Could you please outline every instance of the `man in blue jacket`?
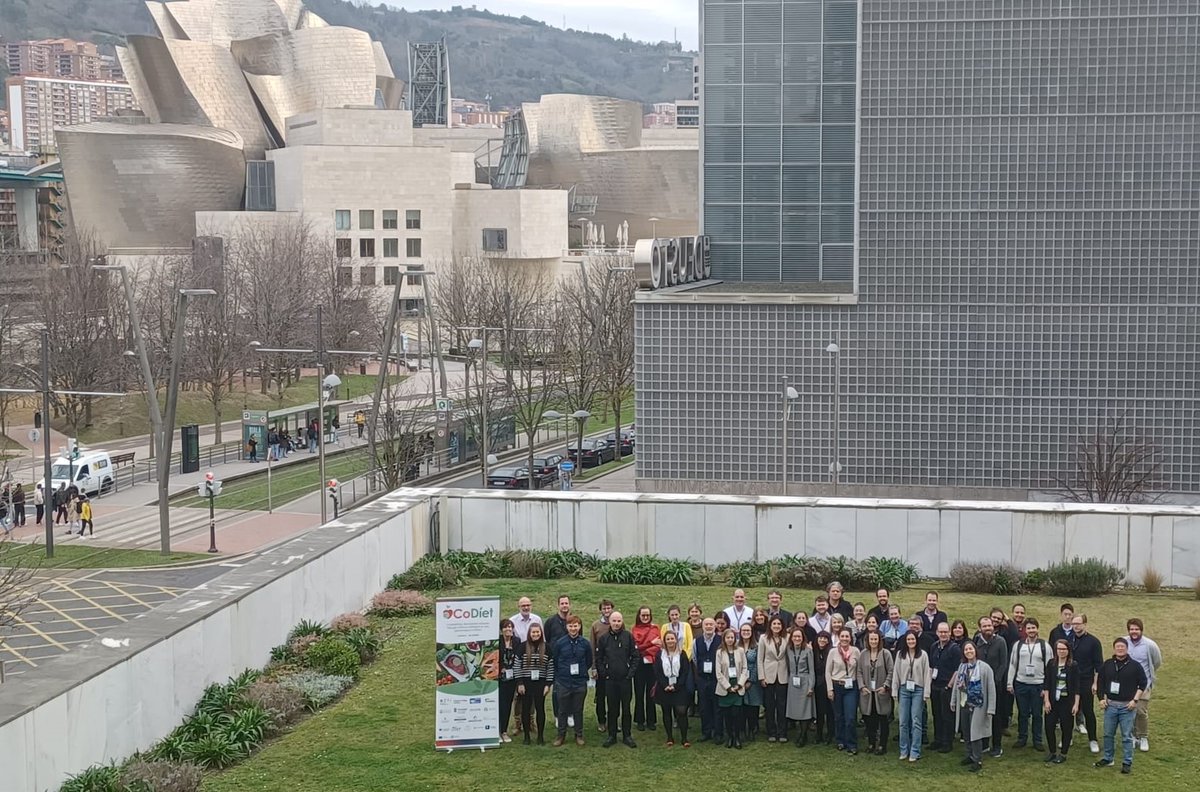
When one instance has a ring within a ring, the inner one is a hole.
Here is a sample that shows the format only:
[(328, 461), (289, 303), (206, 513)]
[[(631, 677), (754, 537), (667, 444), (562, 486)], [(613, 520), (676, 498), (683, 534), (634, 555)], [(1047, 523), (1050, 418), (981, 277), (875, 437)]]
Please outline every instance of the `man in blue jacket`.
[(721, 722), (717, 717), (716, 674), (716, 656), (720, 643), (720, 637), (716, 633), (716, 624), (713, 618), (704, 618), (701, 634), (695, 637), (692, 657), (700, 710), (702, 736), (700, 742), (713, 740), (720, 742), (723, 736)]
[(554, 694), (557, 705), (557, 736), (553, 744), (556, 748), (564, 744), (568, 727), (574, 730), (576, 744), (582, 747), (585, 743), (583, 733), (583, 709), (587, 693), (588, 673), (593, 663), (593, 654), (590, 641), (582, 635), (582, 621), (578, 616), (570, 615), (565, 619), (567, 635), (561, 637), (553, 644), (552, 653), (554, 660)]

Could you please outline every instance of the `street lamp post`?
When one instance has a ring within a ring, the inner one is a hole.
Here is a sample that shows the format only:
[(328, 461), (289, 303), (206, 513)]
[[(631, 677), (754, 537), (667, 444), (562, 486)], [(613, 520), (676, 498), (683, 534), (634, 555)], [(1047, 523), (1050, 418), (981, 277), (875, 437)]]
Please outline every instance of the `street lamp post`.
[(652, 238), (657, 239), (657, 222), (661, 219), (657, 217), (651, 217), (647, 219), (652, 223)]
[(488, 334), (490, 330), (498, 330), (499, 328), (482, 327), (473, 329), (481, 330), (481, 338), (468, 340), (468, 348), (482, 351), (482, 359), (480, 371), (481, 417), (480, 450), (481, 473), (483, 486), (487, 487), (490, 425), (489, 420), (489, 405), (490, 397), (487, 374), (488, 368)]
[[(583, 452), (582, 445), (585, 425), (587, 421), (591, 416), (591, 412), (581, 409), (574, 412), (571, 417), (575, 418), (578, 424), (578, 441), (577, 450), (576, 469), (582, 472), (582, 464)], [(616, 442), (620, 442), (619, 436)], [(569, 448), (568, 450), (568, 459), (569, 457)]]
[(840, 346), (834, 341), (828, 345), (825, 351), (832, 355), (834, 374), (833, 405), (832, 428), (831, 426), (833, 458), (830, 467), (830, 471), (834, 497), (838, 494), (839, 477), (842, 467), (840, 459)]
[(798, 399), (798, 393), (795, 388), (788, 385), (788, 380), (785, 375), (782, 379), (782, 410), (781, 475), (781, 491), (783, 495), (787, 495), (788, 477), (789, 425), (793, 403)]

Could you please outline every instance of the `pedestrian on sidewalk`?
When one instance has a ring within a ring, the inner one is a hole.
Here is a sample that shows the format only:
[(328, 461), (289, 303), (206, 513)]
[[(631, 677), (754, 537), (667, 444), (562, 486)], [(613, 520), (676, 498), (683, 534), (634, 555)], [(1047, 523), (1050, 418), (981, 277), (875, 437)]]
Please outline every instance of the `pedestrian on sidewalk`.
[(0, 526), (3, 530), (5, 538), (8, 538), (11, 534), (14, 526), (10, 516), (9, 503), (7, 495), (0, 499)]
[(14, 526), (24, 527), (26, 524), (26, 514), (25, 510), (26, 498), (26, 494), (21, 483), (17, 483), (12, 494), (12, 498), (14, 513)]
[(43, 483), (38, 483), (35, 490), (34, 501), (36, 511), (35, 518), (35, 525), (41, 525), (45, 512), (45, 497)]
[(82, 500), (85, 496), (76, 493), (71, 499), (69, 511), (70, 513), (70, 528), (68, 534), (78, 531), (78, 535), (82, 535)]
[(354, 415), (354, 421), (357, 428), (357, 435), (360, 439), (364, 436), (365, 424), (365, 414), (363, 410), (357, 410)]
[(319, 428), (319, 424), (315, 419), (309, 426), (307, 432), (308, 449), (309, 453), (314, 453), (318, 450)]
[(280, 435), (277, 427), (274, 427), (269, 431), (267, 441), (269, 446), (268, 455), (268, 461), (279, 461), (281, 458)]
[(81, 524), (79, 535), (83, 537), (83, 531), (86, 526), (88, 533), (89, 536), (94, 535), (92, 506), (89, 498), (85, 494), (81, 498), (79, 508), (80, 510)]
[(55, 513), (54, 523), (56, 525), (69, 522), (68, 511), (69, 498), (67, 492), (66, 484), (62, 483), (58, 489), (54, 491), (52, 498), (52, 503)]
[(249, 461), (252, 463), (256, 463), (259, 461), (257, 457), (257, 447), (258, 443), (257, 439), (253, 434), (249, 438), (247, 445), (249, 457)]

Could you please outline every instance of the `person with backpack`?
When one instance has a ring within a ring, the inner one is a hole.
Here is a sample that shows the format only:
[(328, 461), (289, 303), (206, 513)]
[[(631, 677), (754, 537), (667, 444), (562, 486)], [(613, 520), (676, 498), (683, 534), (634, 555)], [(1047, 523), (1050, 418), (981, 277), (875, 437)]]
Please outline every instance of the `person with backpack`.
[(25, 510), (26, 498), (26, 494), (21, 483), (17, 482), (12, 493), (12, 500), (14, 515), (13, 522), (15, 527), (22, 527), (26, 525), (26, 514)]
[(1012, 747), (1021, 748), (1027, 746), (1032, 721), (1032, 739), (1035, 750), (1044, 750), (1043, 736), (1042, 697), (1046, 666), (1052, 657), (1046, 641), (1038, 637), (1039, 623), (1034, 617), (1028, 617), (1023, 621), (1024, 639), (1015, 644), (1011, 652), (1008, 690), (1014, 696), (1017, 707), (1018, 738)]
[(54, 491), (52, 498), (52, 505), (55, 513), (54, 520), (55, 525), (69, 522), (68, 509), (69, 498), (67, 488), (64, 482), (58, 489)]

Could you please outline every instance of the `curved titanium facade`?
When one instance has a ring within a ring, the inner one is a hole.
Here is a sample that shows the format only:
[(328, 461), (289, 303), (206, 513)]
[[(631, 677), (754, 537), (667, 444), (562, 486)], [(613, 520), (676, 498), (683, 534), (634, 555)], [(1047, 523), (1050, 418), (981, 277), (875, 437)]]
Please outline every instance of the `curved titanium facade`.
[(241, 205), (245, 175), (243, 140), (233, 132), (206, 127), (171, 124), (94, 122), (60, 129), (56, 134), (74, 221), (80, 232), (93, 232), (104, 247), (141, 248), (187, 247), (195, 233), (196, 211), (237, 211)]
[(284, 35), (289, 29), (284, 12), (274, 0), (180, 0), (164, 3), (166, 10), (174, 22), (189, 40), (207, 42), (226, 47), (235, 41), (265, 35)]

